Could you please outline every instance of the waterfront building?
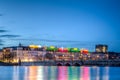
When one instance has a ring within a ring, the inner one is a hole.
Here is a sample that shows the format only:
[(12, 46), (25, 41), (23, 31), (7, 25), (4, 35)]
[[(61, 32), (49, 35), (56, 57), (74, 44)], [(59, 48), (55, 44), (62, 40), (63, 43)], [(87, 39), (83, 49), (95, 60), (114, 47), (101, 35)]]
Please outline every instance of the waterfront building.
[[(24, 46), (20, 44), (18, 46), (8, 47), (4, 47), (2, 51), (2, 53), (4, 56), (3, 55), (3, 60), (10, 60), (10, 62), (18, 62), (20, 60), (23, 62), (41, 61), (66, 61), (81, 60), (104, 60), (108, 59), (109, 55), (108, 54), (104, 54), (106, 51), (107, 53), (107, 47), (104, 45), (98, 45), (97, 44), (96, 49), (99, 49), (95, 51), (97, 52), (89, 52), (87, 49), (83, 48), (82, 49), (76, 48), (68, 48), (52, 46), (46, 46), (34, 45)], [(100, 47), (105, 47), (106, 48), (102, 48)]]
[(0, 59), (2, 59), (3, 55), (2, 54), (2, 50), (0, 48)]
[(113, 52), (109, 52), (109, 59), (113, 60), (116, 59), (120, 59), (120, 53)]
[[(10, 57), (12, 62), (18, 62), (19, 58), (21, 61), (27, 62), (25, 61), (39, 61), (37, 60), (41, 59), (42, 56), (41, 56), (43, 53), (43, 48), (33, 48), (32, 46), (32, 48), (28, 46), (24, 46), (20, 45), (19, 46), (5, 47), (3, 49), (2, 53), (6, 58), (6, 56)], [(11, 57), (12, 56), (14, 57)]]
[(99, 44), (95, 46), (95, 51), (97, 52), (101, 52), (105, 53), (108, 52), (108, 46), (106, 45)]

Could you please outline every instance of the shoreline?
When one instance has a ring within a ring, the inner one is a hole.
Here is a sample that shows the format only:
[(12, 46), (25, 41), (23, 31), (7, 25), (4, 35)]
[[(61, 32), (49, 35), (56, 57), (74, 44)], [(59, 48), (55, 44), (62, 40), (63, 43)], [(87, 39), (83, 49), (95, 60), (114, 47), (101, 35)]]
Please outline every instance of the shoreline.
[(112, 67), (110, 66), (114, 67), (112, 66), (119, 67), (120, 67), (120, 60), (106, 60), (92, 61), (82, 61), (78, 60), (80, 61), (41, 61), (27, 62), (23, 62), (13, 63), (9, 63), (1, 62), (0, 60), (0, 66), (103, 66), (101, 67), (108, 66)]

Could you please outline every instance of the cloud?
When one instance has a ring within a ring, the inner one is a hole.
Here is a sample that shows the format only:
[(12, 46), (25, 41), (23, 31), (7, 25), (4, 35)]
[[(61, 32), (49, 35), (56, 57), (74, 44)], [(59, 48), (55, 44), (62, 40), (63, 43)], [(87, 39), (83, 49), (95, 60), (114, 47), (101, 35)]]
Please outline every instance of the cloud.
[(36, 39), (30, 38), (32, 39), (28, 38), (26, 39), (14, 39), (16, 40), (20, 40), (29, 41), (30, 40), (39, 41), (52, 42), (57, 42), (60, 43), (58, 42), (69, 43), (79, 43), (81, 41), (77, 41), (67, 40), (56, 40), (44, 39)]
[(0, 33), (9, 32), (6, 30), (0, 30)]
[(3, 42), (5, 42), (1, 39), (0, 38), (0, 43)]
[(0, 35), (0, 37), (9, 38), (13, 38), (20, 37), (20, 35), (13, 35), (8, 34), (4, 35)]
[(3, 46), (5, 44), (1, 43), (0, 42), (0, 46)]
[(0, 46), (5, 44), (3, 44), (4, 41), (0, 39)]

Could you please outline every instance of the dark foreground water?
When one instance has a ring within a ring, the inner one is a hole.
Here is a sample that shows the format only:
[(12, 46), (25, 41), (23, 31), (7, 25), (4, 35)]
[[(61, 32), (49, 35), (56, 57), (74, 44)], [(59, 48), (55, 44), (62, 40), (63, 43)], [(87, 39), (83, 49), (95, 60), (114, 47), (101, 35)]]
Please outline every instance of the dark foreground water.
[(70, 66), (72, 67), (63, 66), (57, 67), (59, 66), (0, 66), (0, 80), (120, 80), (120, 68), (118, 67), (74, 67)]

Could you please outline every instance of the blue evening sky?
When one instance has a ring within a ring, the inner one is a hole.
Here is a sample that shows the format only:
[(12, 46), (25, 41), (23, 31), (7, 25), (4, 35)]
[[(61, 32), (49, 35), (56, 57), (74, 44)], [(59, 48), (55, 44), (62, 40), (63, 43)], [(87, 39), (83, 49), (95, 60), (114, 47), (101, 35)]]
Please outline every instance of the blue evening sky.
[[(120, 36), (119, 38), (120, 32), (120, 0), (0, 0), (0, 30), (8, 30), (5, 32), (0, 32), (0, 35), (7, 35), (5, 36), (1, 36), (0, 40), (2, 45), (0, 46), (6, 46), (10, 44), (16, 45), (20, 42), (25, 45), (32, 44), (52, 45), (56, 45), (68, 47), (78, 47), (82, 48), (82, 47), (90, 49), (92, 51), (94, 50), (95, 44), (107, 44), (109, 47), (109, 51), (120, 51), (120, 46), (119, 48), (120, 40)], [(39, 39), (56, 40), (48, 43), (47, 41), (40, 41)], [(14, 38), (17, 39), (22, 39), (20, 40), (10, 40)], [(16, 36), (14, 35), (19, 35), (21, 36)], [(11, 36), (13, 37), (11, 39), (10, 35)], [(61, 41), (65, 41), (66, 42), (61, 42)]]

